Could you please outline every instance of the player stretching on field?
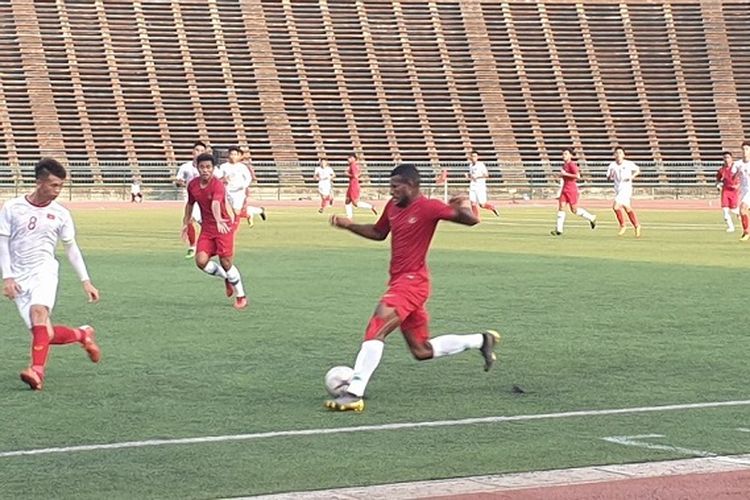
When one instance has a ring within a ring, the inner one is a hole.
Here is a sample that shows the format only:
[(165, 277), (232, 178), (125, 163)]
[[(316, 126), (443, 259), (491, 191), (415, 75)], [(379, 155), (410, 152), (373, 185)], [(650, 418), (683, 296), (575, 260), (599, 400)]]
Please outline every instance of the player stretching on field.
[[(183, 233), (188, 230), (194, 203), (199, 206), (203, 222), (201, 232), (197, 242), (195, 261), (197, 266), (206, 273), (224, 279), (227, 297), (236, 294), (235, 308), (239, 310), (247, 307), (247, 302), (239, 271), (233, 264), (234, 237), (237, 224), (228, 214), (226, 204), (226, 193), (224, 183), (214, 176), (214, 157), (205, 152), (196, 159), (199, 177), (192, 180), (188, 185), (188, 200), (185, 207), (183, 219)], [(219, 256), (220, 265), (210, 259), (215, 255)]]
[(469, 197), (472, 212), (477, 219), (479, 219), (479, 208), (483, 208), (492, 211), (495, 216), (499, 216), (497, 209), (487, 201), (487, 196), (486, 179), (489, 178), (489, 173), (485, 164), (478, 159), (478, 151), (472, 150), (469, 156), (469, 171), (465, 176), (470, 180), (469, 193)]
[(322, 214), (326, 206), (333, 205), (332, 185), (332, 181), (335, 177), (335, 173), (326, 160), (321, 160), (319, 166), (316, 167), (314, 171), (314, 178), (318, 183), (318, 190), (321, 200), (320, 207), (318, 212)]
[(749, 212), (750, 208), (750, 142), (742, 142), (742, 160), (737, 160), (734, 164), (734, 170), (740, 180), (740, 217), (743, 230), (740, 240), (745, 241), (750, 240), (750, 216)]
[(721, 168), (716, 173), (717, 188), (719, 188), (721, 193), (721, 205), (724, 219), (727, 225), (726, 232), (731, 233), (735, 231), (735, 227), (731, 215), (733, 213), (739, 217), (739, 193), (740, 181), (738, 173), (734, 168), (733, 163), (733, 156), (731, 152), (726, 151), (722, 154), (724, 162)]
[(55, 201), (62, 189), (67, 175), (65, 168), (54, 159), (44, 158), (35, 165), (36, 188), (31, 194), (10, 200), (0, 209), (0, 267), (2, 271), (4, 295), (15, 302), (21, 316), (32, 334), (31, 366), (20, 373), (20, 377), (32, 390), (42, 390), (45, 378), (45, 370), (50, 344), (63, 344), (80, 343), (95, 364), (100, 358), (100, 350), (94, 339), (95, 332), (93, 327), (87, 325), (76, 328), (52, 323), (51, 316), (57, 292), (59, 263), (55, 258), (55, 250), (58, 240), (62, 241), (67, 257), (79, 278), (90, 302), (98, 302), (99, 293), (90, 280), (83, 257), (75, 240), (75, 231), (70, 212)]
[(377, 216), (377, 210), (369, 203), (360, 201), (360, 182), (361, 168), (357, 161), (356, 154), (353, 153), (348, 156), (348, 166), (346, 172), (349, 181), (345, 201), (345, 208), (346, 214), (349, 219), (353, 219), (353, 207), (371, 210)]
[(596, 228), (596, 217), (584, 209), (577, 207), (579, 196), (578, 188), (576, 181), (581, 179), (579, 167), (573, 159), (573, 151), (569, 148), (565, 148), (562, 153), (563, 159), (563, 165), (560, 174), (563, 183), (560, 194), (558, 198), (558, 207), (556, 229), (550, 232), (553, 236), (558, 236), (562, 235), (566, 216), (565, 207), (567, 204), (571, 212), (585, 219), (589, 222), (591, 229)]
[(626, 231), (625, 221), (622, 212), (623, 207), (630, 221), (634, 228), (636, 237), (640, 237), (641, 233), (641, 227), (638, 221), (636, 213), (631, 208), (631, 202), (633, 190), (633, 181), (640, 173), (639, 167), (634, 163), (625, 159), (625, 154), (624, 149), (620, 146), (616, 146), (614, 150), (614, 160), (608, 165), (607, 178), (614, 181), (615, 197), (613, 204), (613, 208), (620, 228), (617, 235), (623, 235)]
[[(187, 188), (188, 183), (193, 179), (198, 177), (197, 167), (195, 161), (197, 157), (206, 151), (206, 145), (200, 141), (196, 141), (193, 145), (192, 155), (193, 159), (184, 163), (180, 166), (176, 175), (175, 184), (179, 187)], [(195, 205), (193, 210), (192, 217), (185, 234), (189, 247), (185, 256), (186, 259), (194, 257), (195, 252), (196, 234), (194, 223), (201, 223), (199, 206)], [(187, 199), (187, 191), (185, 191), (185, 199)]]
[(468, 201), (463, 197), (453, 198), (448, 206), (437, 199), (428, 199), (420, 193), (420, 176), (415, 166), (408, 164), (398, 166), (391, 172), (390, 189), (392, 199), (388, 201), (378, 221), (374, 224), (355, 224), (349, 219), (336, 216), (331, 216), (331, 225), (343, 228), (368, 239), (382, 241), (391, 233), (391, 257), (388, 289), (382, 297), (366, 329), (365, 338), (355, 362), (353, 378), (346, 395), (325, 402), (327, 408), (340, 411), (362, 411), (364, 407), (363, 397), (368, 382), (381, 360), (385, 338), (399, 326), (412, 354), (418, 360), (426, 360), (460, 353), (468, 349), (478, 349), (484, 357), (484, 371), (489, 370), (495, 359), (493, 349), (500, 335), (493, 331), (464, 335), (445, 335), (430, 339), (427, 312), (425, 306), (430, 290), (430, 279), (426, 261), (427, 252), (438, 222), (446, 220), (469, 226), (477, 224), (478, 220), (472, 213)]

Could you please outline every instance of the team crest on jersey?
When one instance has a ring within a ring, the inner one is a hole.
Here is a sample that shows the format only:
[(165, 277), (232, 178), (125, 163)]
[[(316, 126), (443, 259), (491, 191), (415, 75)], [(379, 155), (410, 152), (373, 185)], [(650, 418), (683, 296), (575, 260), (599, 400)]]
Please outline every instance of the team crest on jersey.
[(55, 219), (55, 215), (51, 213), (47, 213), (47, 218), (51, 220), (54, 220)]
[(413, 216), (409, 218), (408, 221), (409, 224), (413, 224), (417, 222), (417, 220), (418, 220), (416, 216)]

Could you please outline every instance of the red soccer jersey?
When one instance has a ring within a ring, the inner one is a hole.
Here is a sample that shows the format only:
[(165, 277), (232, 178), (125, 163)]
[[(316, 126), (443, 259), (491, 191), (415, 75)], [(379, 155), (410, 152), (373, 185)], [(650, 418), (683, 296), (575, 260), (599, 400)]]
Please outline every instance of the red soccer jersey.
[(348, 167), (346, 173), (349, 179), (349, 187), (359, 187), (360, 166), (355, 162), (351, 162)]
[(723, 165), (718, 171), (716, 175), (717, 182), (721, 182), (723, 191), (737, 191), (739, 187), (740, 182), (736, 172), (733, 172), (733, 167), (730, 165)]
[(438, 222), (442, 220), (451, 220), (455, 215), (455, 210), (441, 201), (434, 199), (428, 199), (421, 195), (408, 206), (404, 208), (399, 207), (391, 199), (386, 205), (381, 216), (374, 226), (377, 231), (386, 234), (391, 233), (391, 259), (389, 272), (392, 281), (405, 274), (418, 274), (427, 278), (429, 274), (426, 262), (427, 253)]
[[(569, 177), (563, 177), (563, 191), (577, 191), (577, 179)], [(564, 163), (562, 168), (564, 172), (574, 175), (577, 175), (579, 172), (579, 168), (577, 164), (573, 161), (569, 161)]]
[(231, 220), (228, 214), (226, 206), (226, 192), (224, 184), (221, 180), (212, 176), (206, 187), (202, 188), (200, 184), (201, 180), (199, 176), (190, 181), (187, 189), (189, 203), (197, 203), (200, 209), (202, 220), (202, 231), (209, 233), (218, 233), (214, 216), (211, 207), (212, 201), (217, 199), (220, 203), (220, 213), (224, 222), (230, 224)]

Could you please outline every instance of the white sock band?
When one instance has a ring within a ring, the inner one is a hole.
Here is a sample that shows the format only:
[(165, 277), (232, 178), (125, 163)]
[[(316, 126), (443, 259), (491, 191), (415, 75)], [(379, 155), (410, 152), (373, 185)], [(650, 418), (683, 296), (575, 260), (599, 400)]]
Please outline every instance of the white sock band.
[(353, 379), (347, 391), (356, 396), (362, 397), (364, 393), (369, 380), (379, 364), (384, 350), (384, 343), (379, 340), (369, 340), (362, 343), (361, 348), (355, 361)]

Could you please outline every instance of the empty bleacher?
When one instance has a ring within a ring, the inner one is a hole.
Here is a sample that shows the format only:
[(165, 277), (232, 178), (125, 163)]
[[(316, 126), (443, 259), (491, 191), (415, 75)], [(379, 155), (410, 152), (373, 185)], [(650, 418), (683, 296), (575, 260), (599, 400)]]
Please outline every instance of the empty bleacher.
[[(750, 105), (750, 67), (747, 2), (725, 0), (718, 9), (698, 0), (605, 2), (457, 0), (453, 1), (405, 0), (401, 2), (328, 0), (191, 0), (163, 2), (113, 0), (105, 2), (13, 0), (0, 5), (0, 184), (26, 177), (29, 162), (61, 143), (77, 184), (116, 184), (140, 174), (144, 183), (163, 184), (189, 154), (193, 140), (247, 146), (261, 184), (309, 181), (308, 166), (324, 158), (338, 169), (352, 150), (362, 155), (365, 181), (380, 182), (387, 165), (404, 160), (448, 169), (450, 180), (462, 180), (468, 149), (476, 148), (492, 171), (491, 185), (552, 183), (562, 147), (573, 146), (584, 169), (608, 162), (614, 144), (623, 144), (630, 158), (642, 164), (644, 182), (675, 184), (705, 181), (724, 148), (735, 148), (750, 126), (750, 115), (739, 112)], [(39, 98), (51, 85), (54, 111), (39, 115)], [(45, 81), (24, 70), (44, 61)], [(721, 46), (717, 24), (725, 25), (727, 46)], [(23, 18), (35, 12), (38, 33)], [(685, 176), (682, 165), (693, 165), (694, 176)]]

